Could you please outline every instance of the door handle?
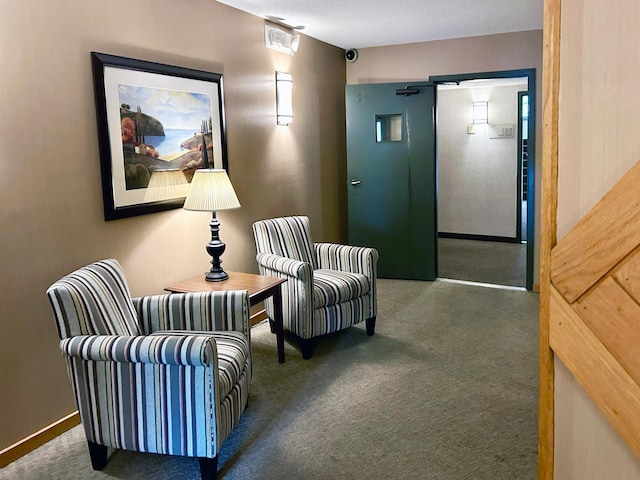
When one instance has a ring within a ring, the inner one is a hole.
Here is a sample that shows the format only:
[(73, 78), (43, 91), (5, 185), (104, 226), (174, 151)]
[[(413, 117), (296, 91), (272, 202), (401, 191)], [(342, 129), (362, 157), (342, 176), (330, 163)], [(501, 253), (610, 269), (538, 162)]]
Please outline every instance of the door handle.
[(352, 179), (350, 183), (351, 183), (352, 186), (356, 186), (362, 183), (361, 182), (361, 181), (356, 179)]

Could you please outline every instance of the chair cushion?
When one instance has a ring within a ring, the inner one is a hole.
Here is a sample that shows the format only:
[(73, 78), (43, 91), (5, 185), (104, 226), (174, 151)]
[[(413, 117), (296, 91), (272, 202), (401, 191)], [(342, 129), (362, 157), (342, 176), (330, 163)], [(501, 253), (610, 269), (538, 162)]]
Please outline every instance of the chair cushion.
[(368, 278), (362, 274), (322, 269), (318, 269), (313, 271), (314, 281), (314, 290), (313, 295), (315, 308), (333, 305), (361, 297), (369, 292), (370, 286)]

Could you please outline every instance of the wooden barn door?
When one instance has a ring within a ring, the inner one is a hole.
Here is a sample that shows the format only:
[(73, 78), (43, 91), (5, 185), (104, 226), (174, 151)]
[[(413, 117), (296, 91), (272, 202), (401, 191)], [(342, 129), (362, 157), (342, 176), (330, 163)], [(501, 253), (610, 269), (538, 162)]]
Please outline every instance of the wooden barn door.
[(554, 353), (569, 370), (635, 454), (640, 458), (640, 329), (640, 164), (639, 161), (551, 251), (551, 266), (549, 343)]

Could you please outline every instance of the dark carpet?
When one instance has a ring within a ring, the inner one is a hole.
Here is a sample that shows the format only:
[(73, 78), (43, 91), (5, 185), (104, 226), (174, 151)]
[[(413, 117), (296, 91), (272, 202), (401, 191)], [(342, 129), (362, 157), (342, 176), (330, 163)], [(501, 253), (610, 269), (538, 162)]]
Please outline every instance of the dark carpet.
[[(219, 479), (309, 480), (340, 479), (526, 480), (536, 478), (538, 297), (535, 293), (438, 282), (380, 280), (378, 322), (375, 336), (367, 338), (363, 324), (321, 339), (311, 360), (303, 361), (295, 342), (286, 341), (286, 364), (277, 364), (275, 339), (265, 322), (252, 329), (254, 373), (249, 407), (220, 453)], [(81, 427), (75, 428), (1, 470), (1, 479), (174, 479), (199, 479), (198, 463), (194, 459), (115, 451), (103, 472), (92, 471)]]

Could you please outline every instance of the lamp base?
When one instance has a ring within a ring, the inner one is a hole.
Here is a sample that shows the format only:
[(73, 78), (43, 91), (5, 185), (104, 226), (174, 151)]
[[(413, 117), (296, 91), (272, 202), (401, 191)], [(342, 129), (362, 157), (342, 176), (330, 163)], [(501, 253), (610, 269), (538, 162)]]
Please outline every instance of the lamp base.
[(205, 280), (209, 282), (216, 282), (225, 280), (229, 278), (227, 273), (225, 271), (221, 270), (216, 272), (212, 271), (208, 272), (205, 276)]
[(225, 250), (225, 245), (219, 238), (219, 230), (220, 224), (216, 217), (216, 213), (215, 210), (212, 214), (212, 219), (210, 223), (211, 237), (211, 241), (207, 244), (206, 249), (212, 258), (211, 263), (212, 266), (210, 270), (205, 276), (205, 280), (209, 282), (216, 282), (228, 279), (228, 274), (222, 269), (221, 265), (222, 261), (220, 257)]

